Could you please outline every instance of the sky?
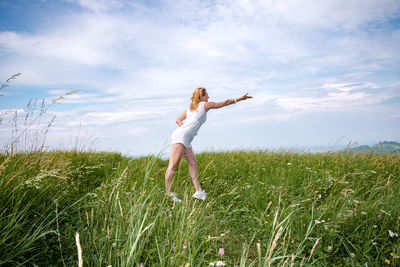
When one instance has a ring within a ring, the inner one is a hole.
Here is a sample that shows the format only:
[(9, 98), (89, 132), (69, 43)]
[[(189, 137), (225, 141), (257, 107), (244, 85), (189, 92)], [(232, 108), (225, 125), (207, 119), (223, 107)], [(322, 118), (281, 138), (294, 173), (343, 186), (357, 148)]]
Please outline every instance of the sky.
[[(0, 125), (0, 140), (3, 145), (9, 143), (17, 131), (23, 130), (27, 104), (30, 99), (45, 99), (49, 106), (46, 115), (30, 127), (36, 131), (48, 129), (46, 133), (46, 147), (50, 149), (71, 149), (115, 151), (134, 156), (169, 152), (171, 132), (178, 127), (174, 120), (188, 107), (194, 88), (205, 87), (210, 97), (209, 101), (221, 101), (248, 93), (254, 98), (220, 109), (209, 111), (207, 120), (192, 143), (195, 154), (203, 151), (299, 149), (333, 148), (338, 146), (372, 144), (381, 141), (400, 141), (400, 0), (310, 0), (254, 1), (240, 0), (218, 1), (196, 0), (142, 0), (0, 0), (0, 81), (4, 82), (13, 74), (22, 73), (0, 90), (0, 114), (3, 120)], [(72, 90), (80, 91), (66, 97), (51, 105), (51, 100)], [(12, 120), (16, 111), (18, 120)], [(55, 114), (55, 120), (47, 127)]]

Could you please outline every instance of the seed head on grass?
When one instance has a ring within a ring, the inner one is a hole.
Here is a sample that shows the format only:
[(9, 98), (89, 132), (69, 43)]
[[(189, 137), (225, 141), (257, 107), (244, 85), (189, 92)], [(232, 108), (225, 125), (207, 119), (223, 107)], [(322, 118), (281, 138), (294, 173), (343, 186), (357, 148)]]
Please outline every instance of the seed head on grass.
[(278, 231), (272, 243), (272, 244), (268, 257), (267, 261), (268, 263), (272, 255), (274, 249), (275, 249), (277, 242), (280, 237), (283, 230), (283, 227), (281, 226)]

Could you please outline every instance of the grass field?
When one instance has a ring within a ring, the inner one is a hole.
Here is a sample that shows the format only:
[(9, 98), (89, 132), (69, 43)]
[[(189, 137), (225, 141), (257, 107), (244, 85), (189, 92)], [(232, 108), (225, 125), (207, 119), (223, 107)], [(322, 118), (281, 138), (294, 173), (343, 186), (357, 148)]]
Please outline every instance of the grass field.
[[(114, 153), (56, 152), (19, 154), (0, 156), (0, 265), (22, 266), (78, 266), (78, 246), (82, 248), (83, 266), (223, 266), (325, 266), (340, 265), (371, 266), (400, 265), (400, 214), (400, 155), (344, 152), (305, 153), (257, 151), (251, 152), (236, 151), (221, 153), (202, 153), (197, 155), (200, 182), (209, 195), (205, 202), (190, 198), (194, 191), (188, 172), (186, 162), (182, 162), (174, 179), (173, 190), (185, 201), (174, 205), (164, 195), (164, 175), (168, 162), (155, 157), (131, 159)], [(79, 233), (79, 245), (76, 237)]]

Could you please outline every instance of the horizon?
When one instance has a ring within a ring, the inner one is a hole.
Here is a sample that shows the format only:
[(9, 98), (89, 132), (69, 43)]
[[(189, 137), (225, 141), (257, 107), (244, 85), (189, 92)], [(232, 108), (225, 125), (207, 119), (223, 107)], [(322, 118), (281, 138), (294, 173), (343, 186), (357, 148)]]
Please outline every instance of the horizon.
[[(72, 149), (77, 143), (106, 151), (113, 151), (134, 157), (156, 153), (170, 144), (170, 135), (176, 127), (175, 119), (189, 104), (193, 89), (205, 86), (210, 96), (209, 101), (221, 101), (248, 93), (255, 98), (224, 108), (209, 111), (207, 120), (193, 141), (194, 153), (210, 150), (276, 150), (296, 147), (305, 148), (345, 146), (349, 144), (372, 145), (382, 141), (400, 141), (400, 22), (400, 2), (393, 0), (385, 1), (302, 1), (297, 2), (247, 1), (154, 1), (102, 0), (16, 1), (0, 0), (0, 78), (1, 84), (15, 73), (23, 73), (0, 91), (0, 111), (4, 120), (0, 125), (0, 139), (3, 145), (9, 141), (14, 126), (6, 122), (12, 118), (7, 112), (17, 110), (22, 114), (29, 100), (44, 98), (49, 101), (72, 90), (81, 90), (62, 99), (62, 104), (53, 105), (49, 110), (56, 118), (48, 133), (46, 144), (53, 149)], [(45, 129), (49, 121), (43, 120), (35, 128)]]

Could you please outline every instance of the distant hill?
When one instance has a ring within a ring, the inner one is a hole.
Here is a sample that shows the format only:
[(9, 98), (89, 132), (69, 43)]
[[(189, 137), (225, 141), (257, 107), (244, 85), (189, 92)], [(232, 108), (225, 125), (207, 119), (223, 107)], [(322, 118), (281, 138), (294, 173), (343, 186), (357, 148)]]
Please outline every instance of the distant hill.
[(400, 143), (395, 141), (383, 141), (372, 146), (364, 145), (353, 148), (352, 151), (357, 152), (370, 152), (389, 153), (400, 153)]

